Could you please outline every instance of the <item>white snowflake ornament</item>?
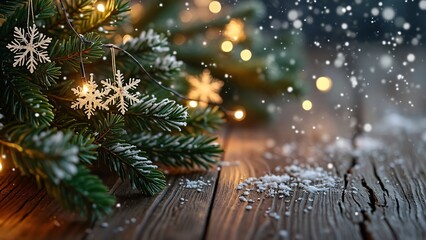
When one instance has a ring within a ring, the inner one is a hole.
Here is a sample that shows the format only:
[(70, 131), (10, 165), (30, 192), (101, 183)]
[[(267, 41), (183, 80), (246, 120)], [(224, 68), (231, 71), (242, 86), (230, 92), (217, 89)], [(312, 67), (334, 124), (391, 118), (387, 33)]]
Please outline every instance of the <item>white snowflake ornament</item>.
[[(113, 83), (110, 78), (102, 81), (101, 82), (105, 88), (105, 89), (114, 91), (112, 95), (108, 96), (108, 98), (105, 102), (106, 105), (112, 104), (117, 106), (118, 110), (124, 115), (128, 109), (129, 104), (132, 105), (136, 103), (140, 102), (140, 100), (137, 96), (137, 94), (133, 94), (128, 91), (137, 88), (140, 79), (130, 78), (128, 84), (124, 84), (124, 77), (120, 70), (116, 70), (114, 81)], [(129, 103), (125, 100), (127, 99)]]
[(34, 24), (27, 29), (29, 33), (25, 33), (25, 30), (21, 28), (15, 27), (14, 35), (15, 39), (10, 43), (6, 46), (11, 52), (15, 53), (13, 67), (26, 65), (28, 70), (32, 73), (34, 72), (38, 63), (46, 63), (51, 61), (46, 50), (50, 43), (52, 38), (48, 37), (42, 33), (39, 32), (36, 25)]
[(89, 81), (82, 87), (79, 86), (71, 89), (77, 97), (76, 101), (72, 102), (71, 108), (76, 109), (84, 109), (85, 114), (87, 115), (88, 119), (93, 115), (96, 109), (109, 110), (108, 106), (103, 101), (103, 97), (109, 93), (109, 89), (101, 90), (103, 91), (97, 90), (98, 86), (93, 79), (93, 75), (91, 75)]
[(201, 76), (197, 77), (189, 76), (187, 80), (191, 86), (188, 96), (189, 99), (195, 99), (200, 101), (199, 104), (202, 107), (207, 107), (209, 102), (216, 103), (222, 103), (222, 99), (219, 93), (221, 89), (224, 84), (222, 81), (212, 78), (209, 70), (204, 70)]

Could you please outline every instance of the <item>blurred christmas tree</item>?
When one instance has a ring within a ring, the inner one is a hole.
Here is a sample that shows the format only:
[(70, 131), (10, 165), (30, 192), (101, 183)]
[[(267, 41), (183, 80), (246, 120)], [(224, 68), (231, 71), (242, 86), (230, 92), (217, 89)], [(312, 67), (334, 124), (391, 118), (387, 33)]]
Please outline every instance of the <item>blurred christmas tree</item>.
[[(111, 211), (115, 201), (99, 178), (90, 171), (94, 166), (104, 166), (145, 194), (154, 194), (162, 190), (166, 185), (164, 173), (156, 165), (189, 168), (197, 167), (208, 168), (222, 152), (214, 137), (207, 135), (222, 123), (221, 113), (217, 107), (208, 107), (189, 109), (179, 104), (185, 99), (169, 86), (179, 87), (182, 83), (178, 77), (182, 63), (171, 55), (166, 37), (147, 30), (131, 41), (119, 46), (111, 44), (111, 38), (129, 14), (129, 1), (116, 0), (97, 2), (90, 0), (15, 0), (0, 2), (0, 152), (3, 171), (14, 168), (32, 177), (66, 208), (94, 218), (102, 216)], [(143, 66), (150, 66), (146, 71)]]
[[(131, 14), (132, 24), (127, 28), (123, 28), (121, 34), (115, 41), (127, 41), (133, 37), (138, 37), (138, 31), (148, 28), (152, 28), (159, 32), (165, 32), (172, 44), (171, 48), (176, 51), (177, 57), (186, 64), (186, 79), (206, 78), (204, 70), (208, 69), (213, 78), (224, 82), (220, 95), (224, 99), (223, 104), (230, 109), (246, 109), (249, 117), (258, 119), (267, 113), (267, 103), (276, 97), (281, 97), (285, 94), (298, 95), (301, 91), (301, 86), (298, 77), (300, 62), (298, 55), (300, 37), (296, 42), (290, 34), (283, 33), (279, 34), (268, 32), (267, 28), (263, 29), (259, 22), (265, 18), (265, 7), (261, 1), (253, 0), (236, 2), (232, 4), (222, 4), (218, 1), (206, 0), (180, 1), (166, 0), (133, 1)], [(193, 84), (186, 89), (188, 96), (192, 96)]]

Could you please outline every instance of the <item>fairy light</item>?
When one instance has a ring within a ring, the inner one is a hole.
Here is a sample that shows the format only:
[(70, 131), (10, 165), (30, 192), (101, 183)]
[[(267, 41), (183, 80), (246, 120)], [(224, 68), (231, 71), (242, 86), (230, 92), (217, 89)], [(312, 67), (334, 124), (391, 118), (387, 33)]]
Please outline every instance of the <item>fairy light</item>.
[(192, 101), (194, 100), (190, 101), (189, 101), (188, 105), (192, 108), (196, 108), (198, 106), (198, 102), (196, 101)]
[(104, 4), (100, 3), (97, 5), (97, 10), (100, 12), (105, 12), (105, 8)]
[(240, 56), (243, 61), (249, 61), (251, 59), (252, 55), (251, 51), (247, 49), (245, 49), (241, 51)]
[(220, 2), (216, 1), (212, 1), (211, 3), (210, 1), (209, 8), (210, 12), (214, 13), (215, 14), (219, 13), (220, 12), (222, 7)]
[(133, 39), (133, 37), (131, 35), (127, 34), (125, 36), (124, 34), (122, 41), (123, 41), (123, 45), (124, 44), (129, 41)]
[(309, 100), (305, 100), (304, 102), (303, 100), (302, 107), (305, 111), (310, 111), (312, 109), (313, 105), (311, 101)]
[(246, 115), (244, 110), (243, 109), (239, 109), (235, 111), (234, 114), (234, 119), (238, 121), (242, 121), (245, 117), (245, 115)]
[(224, 41), (221, 45), (221, 48), (223, 52), (231, 52), (233, 48), (233, 45), (231, 41), (227, 40), (228, 41)]
[(89, 88), (87, 84), (84, 84), (82, 90), (83, 94), (87, 94), (89, 90)]
[(319, 91), (326, 92), (330, 91), (332, 87), (333, 83), (331, 79), (332, 78), (326, 77), (319, 77), (316, 81), (316, 86)]

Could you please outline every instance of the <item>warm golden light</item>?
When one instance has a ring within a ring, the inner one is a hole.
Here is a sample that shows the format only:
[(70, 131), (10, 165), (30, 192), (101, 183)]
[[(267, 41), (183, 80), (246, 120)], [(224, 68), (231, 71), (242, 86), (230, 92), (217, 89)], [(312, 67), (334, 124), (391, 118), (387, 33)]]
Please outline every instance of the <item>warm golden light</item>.
[(2, 163), (1, 162), (0, 160), (0, 171), (2, 171), (3, 167)]
[(133, 37), (131, 35), (127, 34), (125, 36), (124, 34), (122, 41), (123, 41), (123, 45), (124, 44), (129, 41), (133, 39)]
[(251, 59), (252, 55), (251, 51), (247, 49), (243, 49), (245, 50), (241, 51), (240, 56), (243, 61), (249, 61)]
[(224, 37), (225, 37), (234, 42), (237, 42), (242, 41), (246, 39), (246, 35), (244, 31), (244, 23), (242, 20), (238, 19), (231, 19), (229, 23), (225, 26), (225, 29), (223, 33)]
[(87, 85), (88, 84), (84, 84), (82, 90), (83, 94), (87, 94), (89, 90), (89, 89)]
[(311, 101), (309, 100), (305, 100), (304, 102), (303, 100), (302, 107), (305, 111), (310, 111), (312, 109), (313, 105)]
[(97, 5), (97, 10), (100, 12), (105, 12), (105, 8), (104, 4), (100, 3)]
[(221, 48), (223, 52), (231, 52), (233, 48), (233, 45), (231, 41), (225, 41), (221, 44)]
[(319, 77), (316, 81), (316, 86), (318, 90), (323, 92), (327, 92), (331, 90), (333, 84), (332, 80), (328, 77)]
[(242, 121), (245, 117), (245, 113), (244, 111), (240, 109), (241, 110), (238, 110), (234, 112), (234, 116), (235, 120), (240, 121)]
[(215, 14), (219, 13), (221, 10), (221, 3), (217, 1), (212, 1), (211, 3), (210, 1), (209, 8), (210, 12), (211, 12)]
[(198, 102), (196, 101), (189, 101), (188, 105), (193, 108), (196, 108), (198, 106)]

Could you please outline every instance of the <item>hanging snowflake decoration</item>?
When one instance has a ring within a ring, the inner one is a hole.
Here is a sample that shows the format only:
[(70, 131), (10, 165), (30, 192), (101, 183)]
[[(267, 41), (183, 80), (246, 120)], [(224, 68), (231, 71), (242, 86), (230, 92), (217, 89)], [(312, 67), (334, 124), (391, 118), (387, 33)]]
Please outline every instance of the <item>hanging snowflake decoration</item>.
[(14, 35), (15, 39), (10, 43), (6, 46), (11, 52), (15, 53), (13, 67), (26, 65), (30, 72), (33, 73), (39, 63), (46, 63), (51, 61), (46, 50), (50, 43), (52, 39), (43, 34), (39, 32), (35, 24), (28, 28), (28, 33), (25, 33), (25, 30), (21, 28), (15, 27)]
[(73, 102), (71, 108), (76, 109), (84, 109), (85, 114), (87, 115), (88, 119), (92, 116), (97, 108), (100, 109), (109, 110), (108, 106), (104, 103), (102, 98), (109, 93), (109, 89), (107, 89), (100, 91), (97, 89), (98, 85), (96, 83), (93, 79), (93, 75), (91, 75), (89, 81), (82, 87), (78, 86), (77, 88), (73, 88), (71, 89), (77, 97), (76, 101)]
[(219, 93), (224, 83), (222, 81), (212, 78), (209, 70), (204, 70), (202, 74), (198, 77), (190, 76), (187, 79), (191, 86), (190, 91), (187, 98), (199, 100), (199, 105), (202, 107), (207, 107), (209, 102), (216, 103), (222, 103), (222, 99)]
[[(110, 96), (108, 98), (105, 102), (106, 105), (112, 104), (116, 104), (119, 111), (124, 115), (128, 109), (128, 106), (140, 101), (137, 96), (137, 94), (133, 94), (128, 91), (137, 88), (140, 79), (136, 79), (132, 78), (129, 79), (129, 82), (126, 86), (124, 82), (124, 76), (118, 69), (115, 75), (114, 83), (109, 79), (101, 81), (103, 85), (108, 91), (112, 90), (113, 94)], [(129, 104), (127, 102), (126, 99), (129, 101)]]

